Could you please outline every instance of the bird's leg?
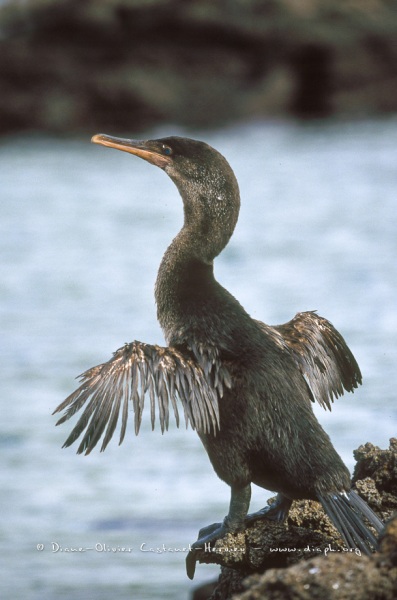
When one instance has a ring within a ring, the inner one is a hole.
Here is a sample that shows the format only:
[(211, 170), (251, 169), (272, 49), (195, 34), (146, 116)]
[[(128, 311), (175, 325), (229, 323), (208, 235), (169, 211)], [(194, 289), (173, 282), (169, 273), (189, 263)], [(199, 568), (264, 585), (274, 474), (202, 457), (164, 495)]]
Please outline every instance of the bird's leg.
[(246, 487), (231, 487), (231, 497), (228, 514), (224, 519), (222, 523), (216, 523), (200, 529), (198, 539), (191, 547), (186, 559), (186, 570), (189, 578), (193, 579), (195, 571), (196, 557), (196, 551), (209, 549), (211, 544), (222, 538), (229, 533), (235, 533), (244, 529), (245, 521), (249, 507), (251, 495), (251, 487), (249, 483)]
[(276, 498), (276, 499), (271, 505), (267, 506), (256, 512), (250, 514), (246, 516), (245, 523), (247, 524), (257, 519), (262, 519), (264, 518), (282, 523), (286, 520), (292, 503), (292, 500), (283, 495), (279, 493)]

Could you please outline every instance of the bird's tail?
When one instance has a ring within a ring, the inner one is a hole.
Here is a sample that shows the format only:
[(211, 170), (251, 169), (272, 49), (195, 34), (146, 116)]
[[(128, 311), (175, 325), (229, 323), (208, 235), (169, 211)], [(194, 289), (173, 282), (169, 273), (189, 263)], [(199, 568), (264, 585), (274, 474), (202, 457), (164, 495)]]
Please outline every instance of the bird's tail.
[(373, 533), (366, 526), (364, 519), (370, 523), (378, 534), (383, 528), (383, 523), (360, 496), (352, 490), (348, 492), (342, 492), (323, 495), (318, 494), (318, 498), (322, 505), (326, 513), (342, 536), (349, 548), (354, 549), (358, 549), (365, 554), (369, 555), (375, 551), (377, 546), (377, 540)]

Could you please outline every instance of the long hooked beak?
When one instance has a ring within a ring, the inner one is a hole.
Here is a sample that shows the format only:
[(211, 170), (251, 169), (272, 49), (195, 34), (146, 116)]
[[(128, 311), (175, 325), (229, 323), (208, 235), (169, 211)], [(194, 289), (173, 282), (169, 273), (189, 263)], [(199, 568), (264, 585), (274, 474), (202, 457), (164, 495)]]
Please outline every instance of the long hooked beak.
[(115, 137), (104, 134), (97, 134), (92, 137), (91, 142), (101, 145), (113, 148), (133, 154), (145, 160), (154, 165), (164, 169), (168, 165), (172, 162), (172, 158), (161, 153), (161, 149), (156, 147), (156, 141), (147, 141), (133, 140)]

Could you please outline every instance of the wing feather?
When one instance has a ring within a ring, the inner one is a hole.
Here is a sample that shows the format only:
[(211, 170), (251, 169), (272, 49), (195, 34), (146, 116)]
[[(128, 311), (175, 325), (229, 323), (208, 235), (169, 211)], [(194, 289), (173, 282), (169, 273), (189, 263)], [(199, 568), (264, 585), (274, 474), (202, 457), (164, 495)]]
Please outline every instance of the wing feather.
[(179, 427), (179, 415), (177, 405), (177, 398), (181, 402), (185, 416), (186, 424), (190, 423), (193, 429), (203, 433), (215, 433), (219, 427), (219, 413), (218, 400), (222, 395), (224, 386), (231, 387), (231, 379), (227, 370), (219, 361), (215, 351), (210, 352), (203, 348), (195, 352), (191, 349), (180, 350), (172, 347), (166, 348), (134, 341), (117, 350), (109, 361), (85, 371), (80, 377), (81, 385), (58, 406), (54, 413), (65, 411), (62, 417), (58, 420), (57, 425), (64, 423), (84, 407), (82, 414), (65, 442), (64, 447), (69, 446), (83, 435), (77, 452), (89, 454), (103, 436), (101, 451), (106, 448), (116, 429), (121, 413), (120, 445), (125, 437), (130, 403), (134, 412), (134, 431), (138, 435), (141, 425), (145, 395), (149, 393), (151, 426), (154, 428), (156, 416), (156, 398), (161, 431), (167, 430), (169, 425), (169, 408), (171, 404)]
[[(123, 441), (125, 436), (128, 419), (128, 405), (130, 394), (130, 380), (126, 380), (124, 383), (123, 404), (122, 421), (119, 442), (119, 446)], [(107, 446), (103, 446), (102, 450), (103, 452)]]
[[(124, 396), (124, 392), (125, 388), (123, 380), (118, 384), (121, 385), (121, 389), (120, 393), (116, 394), (113, 403), (111, 414), (108, 421), (108, 424), (101, 448), (101, 452), (106, 447), (113, 435), (116, 428), (119, 416), (121, 405), (122, 400)], [(118, 374), (118, 378), (120, 378), (122, 374)]]
[(312, 311), (298, 313), (289, 323), (274, 327), (275, 332), (281, 335), (283, 341), (288, 347), (310, 390), (313, 397), (323, 408), (331, 410), (331, 404), (334, 399), (342, 395), (346, 391), (353, 392), (362, 381), (360, 369), (353, 355), (342, 336), (329, 321), (321, 317)]

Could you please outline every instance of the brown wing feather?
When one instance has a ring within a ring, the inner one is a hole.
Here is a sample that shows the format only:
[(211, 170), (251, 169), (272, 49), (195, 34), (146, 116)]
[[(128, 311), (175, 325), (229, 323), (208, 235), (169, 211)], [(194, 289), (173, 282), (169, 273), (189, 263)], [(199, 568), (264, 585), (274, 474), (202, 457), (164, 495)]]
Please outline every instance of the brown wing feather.
[(344, 390), (351, 392), (362, 382), (362, 376), (358, 365), (353, 355), (342, 336), (329, 321), (311, 311), (298, 313), (292, 320), (285, 324), (274, 327), (291, 351), (295, 361), (307, 383), (313, 396), (323, 408), (331, 409), (332, 400), (344, 394)]
[(186, 423), (190, 422), (193, 429), (205, 433), (219, 429), (219, 419), (218, 398), (222, 397), (224, 386), (231, 387), (230, 376), (217, 359), (216, 351), (195, 348), (183, 353), (175, 348), (166, 348), (134, 341), (117, 350), (109, 361), (89, 369), (80, 376), (82, 383), (65, 401), (58, 406), (54, 413), (66, 410), (57, 425), (65, 422), (84, 406), (84, 411), (63, 446), (68, 447), (83, 434), (82, 440), (78, 448), (77, 453), (90, 453), (104, 434), (101, 451), (105, 449), (113, 435), (121, 412), (121, 430), (119, 444), (123, 441), (127, 424), (129, 403), (131, 400), (134, 413), (135, 434), (139, 432), (146, 393), (149, 392), (152, 429), (154, 427), (156, 397), (161, 430), (168, 429), (170, 401), (178, 424), (179, 420), (176, 399), (180, 399), (184, 411)]

